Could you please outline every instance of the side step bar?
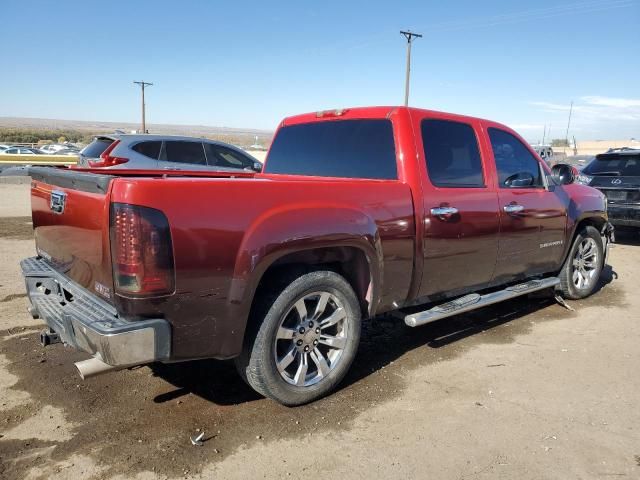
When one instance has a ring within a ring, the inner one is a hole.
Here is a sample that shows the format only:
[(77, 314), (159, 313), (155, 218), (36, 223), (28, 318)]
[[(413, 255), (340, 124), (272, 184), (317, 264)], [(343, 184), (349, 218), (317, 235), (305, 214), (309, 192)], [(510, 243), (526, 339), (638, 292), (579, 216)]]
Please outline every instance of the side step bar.
[(475, 293), (469, 294), (424, 311), (411, 314), (404, 317), (405, 324), (411, 327), (417, 327), (438, 320), (465, 312), (483, 307), (533, 292), (556, 286), (561, 282), (557, 277), (532, 280), (519, 284), (508, 287), (502, 290), (482, 295)]

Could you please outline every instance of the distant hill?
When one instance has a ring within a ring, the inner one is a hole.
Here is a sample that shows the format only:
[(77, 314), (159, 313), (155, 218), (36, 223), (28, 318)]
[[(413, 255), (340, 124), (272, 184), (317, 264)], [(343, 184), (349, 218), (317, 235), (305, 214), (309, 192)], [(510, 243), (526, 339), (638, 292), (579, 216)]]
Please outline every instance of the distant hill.
[[(0, 129), (35, 130), (44, 132), (49, 131), (72, 130), (86, 134), (112, 133), (116, 130), (121, 130), (127, 133), (140, 128), (140, 123), (88, 121), (15, 117), (0, 117)], [(149, 123), (147, 127), (150, 133), (203, 137), (222, 140), (239, 145), (246, 146), (254, 144), (256, 135), (258, 138), (258, 142), (266, 147), (270, 144), (274, 132), (266, 130), (224, 127), (218, 127), (199, 125), (178, 125)]]

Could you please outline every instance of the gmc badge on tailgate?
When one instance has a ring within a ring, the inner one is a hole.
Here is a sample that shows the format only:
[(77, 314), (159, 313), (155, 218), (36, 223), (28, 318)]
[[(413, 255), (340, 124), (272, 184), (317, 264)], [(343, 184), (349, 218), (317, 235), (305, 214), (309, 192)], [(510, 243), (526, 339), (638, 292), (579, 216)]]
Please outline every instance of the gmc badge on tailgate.
[(65, 206), (66, 197), (66, 193), (61, 191), (52, 191), (50, 199), (50, 208), (54, 213), (61, 214), (63, 213)]

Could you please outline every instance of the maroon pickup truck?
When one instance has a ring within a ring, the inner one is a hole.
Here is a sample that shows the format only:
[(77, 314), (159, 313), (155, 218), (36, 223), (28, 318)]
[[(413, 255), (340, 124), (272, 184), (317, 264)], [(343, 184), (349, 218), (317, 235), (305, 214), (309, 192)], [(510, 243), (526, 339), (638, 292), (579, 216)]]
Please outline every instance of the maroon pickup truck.
[(239, 373), (255, 390), (286, 405), (304, 404), (332, 391), (348, 370), (358, 349), (362, 321), (389, 311), (412, 327), (539, 290), (554, 288), (570, 299), (586, 298), (594, 289), (604, 264), (611, 234), (605, 197), (598, 190), (573, 182), (572, 168), (561, 164), (551, 170), (515, 132), (503, 125), (482, 119), (404, 107), (373, 107), (319, 112), (287, 118), (279, 125), (262, 173), (32, 168), (32, 204), (37, 256), (21, 261), (33, 316), (44, 319), (48, 327), (40, 336), (44, 345), (61, 341), (92, 355), (75, 365), (84, 378), (112, 370), (155, 362), (173, 362), (206, 358), (235, 359)]

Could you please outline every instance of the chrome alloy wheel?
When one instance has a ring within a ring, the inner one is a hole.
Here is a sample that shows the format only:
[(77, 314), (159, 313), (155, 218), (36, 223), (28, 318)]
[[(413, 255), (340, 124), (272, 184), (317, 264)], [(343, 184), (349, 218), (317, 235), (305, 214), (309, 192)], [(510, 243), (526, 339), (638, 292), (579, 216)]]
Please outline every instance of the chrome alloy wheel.
[(598, 256), (598, 249), (594, 238), (584, 238), (580, 243), (572, 261), (572, 280), (575, 286), (579, 289), (584, 289), (592, 286), (593, 282), (597, 280), (595, 276), (598, 270), (599, 259)]
[(274, 348), (275, 364), (282, 378), (289, 384), (304, 387), (316, 384), (324, 378), (338, 365), (347, 344), (348, 325), (349, 319), (343, 306), (336, 296), (328, 292), (316, 292), (305, 295), (296, 301), (281, 319), (276, 336)]

